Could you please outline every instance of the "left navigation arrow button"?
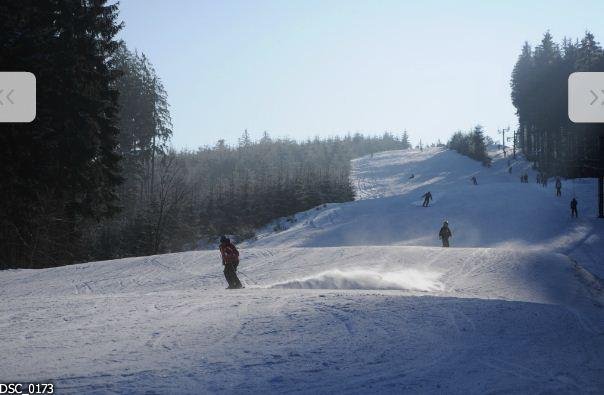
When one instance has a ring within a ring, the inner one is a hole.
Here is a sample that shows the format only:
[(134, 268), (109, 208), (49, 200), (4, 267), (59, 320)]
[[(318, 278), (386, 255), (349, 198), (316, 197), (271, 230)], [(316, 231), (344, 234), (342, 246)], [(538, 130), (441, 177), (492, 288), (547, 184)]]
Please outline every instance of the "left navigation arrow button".
[(27, 72), (0, 72), (0, 122), (30, 122), (34, 120), (36, 116), (36, 79), (33, 73)]

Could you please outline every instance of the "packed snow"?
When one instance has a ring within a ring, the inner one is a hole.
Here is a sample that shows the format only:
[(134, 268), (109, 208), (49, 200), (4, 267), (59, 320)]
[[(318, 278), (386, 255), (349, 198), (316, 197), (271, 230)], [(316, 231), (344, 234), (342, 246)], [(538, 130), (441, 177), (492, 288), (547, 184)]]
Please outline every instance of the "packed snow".
[[(279, 222), (281, 231), (274, 233), (275, 223), (260, 231), (257, 239), (241, 243), (240, 277), (247, 288), (226, 291), (218, 251), (198, 251), (88, 263), (42, 270), (11, 270), (0, 272), (0, 353), (0, 382), (54, 382), (58, 393), (337, 393), (604, 393), (604, 299), (601, 279), (604, 275), (603, 220), (596, 219), (595, 180), (563, 181), (563, 197), (555, 197), (552, 181), (546, 189), (536, 184), (528, 162), (515, 161), (510, 175), (506, 159), (497, 154), (491, 169), (448, 150), (429, 149), (385, 152), (353, 161), (353, 182), (358, 192), (355, 202), (324, 205)], [(453, 231), (452, 248), (439, 248), (438, 229), (445, 218)], [(574, 194), (579, 202), (579, 219), (571, 219), (568, 204)], [(430, 207), (421, 207), (421, 194), (431, 190), (434, 200)], [(521, 185), (518, 176), (528, 170), (532, 182)], [(475, 187), (469, 180), (473, 174), (479, 181)]]

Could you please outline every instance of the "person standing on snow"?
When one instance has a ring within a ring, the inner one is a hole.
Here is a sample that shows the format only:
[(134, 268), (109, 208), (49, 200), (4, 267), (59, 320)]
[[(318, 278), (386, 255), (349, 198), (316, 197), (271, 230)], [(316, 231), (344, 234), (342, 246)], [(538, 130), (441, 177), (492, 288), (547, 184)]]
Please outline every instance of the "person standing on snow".
[(578, 212), (577, 207), (578, 203), (576, 199), (573, 197), (570, 204), (571, 212), (571, 217), (579, 218), (578, 217)]
[(473, 183), (473, 185), (477, 185), (477, 180), (475, 176), (472, 176), (471, 179)]
[(559, 177), (557, 177), (556, 180), (555, 184), (556, 192), (556, 196), (561, 196), (561, 181)]
[(439, 232), (439, 237), (442, 241), (442, 246), (445, 247), (449, 247), (449, 238), (452, 237), (452, 233), (449, 227), (448, 226), (448, 221), (444, 221), (442, 226)]
[(428, 191), (428, 192), (423, 195), (424, 201), (422, 205), (424, 207), (428, 207), (429, 205), (430, 200), (432, 200), (432, 197), (431, 192)]
[(231, 243), (230, 239), (225, 236), (221, 236), (219, 249), (221, 254), (225, 278), (228, 283), (228, 289), (233, 289), (244, 288), (236, 274), (236, 273), (239, 262), (239, 253), (235, 245)]

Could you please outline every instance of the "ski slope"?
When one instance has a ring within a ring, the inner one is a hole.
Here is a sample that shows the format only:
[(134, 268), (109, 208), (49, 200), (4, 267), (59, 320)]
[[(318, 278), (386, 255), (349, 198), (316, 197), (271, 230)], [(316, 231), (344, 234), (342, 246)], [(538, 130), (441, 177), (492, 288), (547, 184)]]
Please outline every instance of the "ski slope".
[[(431, 149), (387, 152), (353, 161), (353, 180), (359, 198), (353, 202), (328, 205), (297, 214), (294, 222), (280, 221), (285, 230), (273, 233), (274, 224), (259, 232), (258, 239), (241, 244), (243, 290), (226, 291), (217, 251), (199, 251), (89, 263), (42, 270), (12, 270), (0, 272), (0, 381), (54, 381), (58, 393), (338, 393), (604, 393), (604, 296), (599, 275), (604, 261), (602, 221), (595, 218), (594, 180), (563, 183), (563, 198), (555, 198), (552, 182), (546, 190), (533, 182), (521, 185), (517, 176), (530, 166), (519, 159), (511, 175), (507, 171), (507, 160), (497, 156), (491, 169), (453, 152)], [(436, 234), (444, 217), (451, 223), (453, 248), (439, 248)], [(580, 219), (570, 220), (568, 205), (573, 188), (579, 202)], [(431, 207), (421, 208), (421, 195), (430, 189), (435, 199)], [(470, 185), (470, 176), (477, 175), (479, 186)]]
[[(353, 245), (394, 245), (439, 246), (438, 231), (444, 219), (448, 220), (453, 233), (452, 247), (497, 247), (518, 250), (542, 249), (568, 254), (581, 260), (584, 265), (604, 279), (604, 221), (597, 220), (597, 184), (596, 179), (562, 180), (562, 197), (556, 197), (553, 178), (546, 189), (535, 182), (536, 174), (525, 160), (512, 160), (512, 174), (508, 173), (508, 160), (495, 150), (490, 153), (494, 160), (491, 168), (484, 167), (480, 163), (451, 151), (437, 148), (423, 150), (392, 151), (364, 157), (353, 161), (353, 183), (357, 189), (357, 201), (343, 204), (331, 204), (297, 215), (293, 226), (281, 220), (281, 226), (288, 229), (278, 233), (272, 232), (273, 223), (250, 246), (275, 247), (292, 246), (307, 247)], [(580, 219), (571, 219), (569, 205), (573, 195), (578, 199)], [(434, 199), (429, 208), (422, 208), (422, 194), (431, 191)], [(529, 184), (520, 183), (519, 176), (526, 172), (529, 176)], [(478, 185), (473, 186), (470, 179), (473, 175), (477, 177)]]

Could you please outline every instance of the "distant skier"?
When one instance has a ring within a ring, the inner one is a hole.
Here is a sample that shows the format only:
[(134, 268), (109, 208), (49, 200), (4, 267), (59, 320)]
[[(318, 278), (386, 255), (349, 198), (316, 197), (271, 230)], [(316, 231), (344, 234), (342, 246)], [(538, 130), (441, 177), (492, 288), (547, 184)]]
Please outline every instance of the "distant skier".
[(428, 192), (423, 195), (424, 201), (422, 205), (424, 207), (428, 207), (429, 205), (430, 200), (434, 200), (432, 198), (431, 192), (428, 191)]
[(571, 212), (571, 217), (579, 218), (578, 217), (578, 212), (577, 207), (578, 203), (576, 199), (573, 197), (570, 204)]
[(559, 177), (557, 177), (556, 180), (555, 184), (556, 192), (556, 196), (561, 196), (561, 181)]
[(471, 180), (473, 183), (473, 185), (477, 185), (477, 180), (475, 176), (473, 176), (472, 175)]
[(452, 237), (452, 233), (449, 227), (448, 226), (448, 221), (444, 221), (442, 226), (439, 232), (439, 237), (442, 241), (442, 246), (445, 247), (449, 247), (449, 238)]
[(239, 253), (235, 245), (231, 243), (230, 239), (225, 236), (221, 236), (220, 241), (220, 245), (219, 247), (224, 267), (224, 274), (228, 284), (228, 289), (233, 289), (244, 288), (236, 274), (236, 273), (239, 262)]
[(413, 179), (415, 177), (413, 173), (412, 173), (410, 177), (409, 178), (409, 179)]

